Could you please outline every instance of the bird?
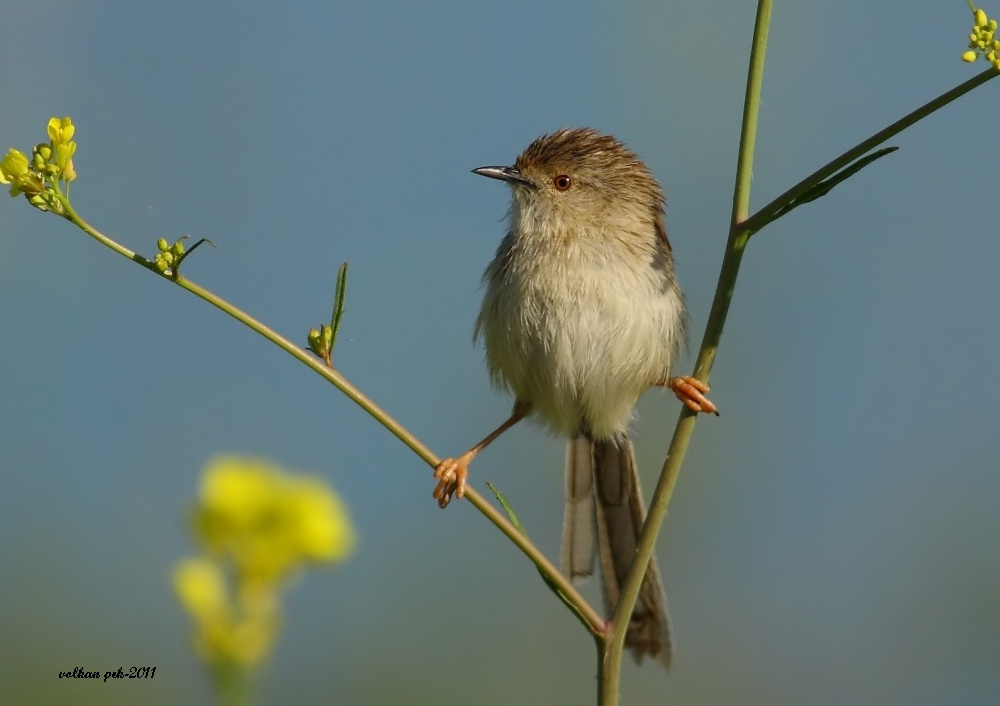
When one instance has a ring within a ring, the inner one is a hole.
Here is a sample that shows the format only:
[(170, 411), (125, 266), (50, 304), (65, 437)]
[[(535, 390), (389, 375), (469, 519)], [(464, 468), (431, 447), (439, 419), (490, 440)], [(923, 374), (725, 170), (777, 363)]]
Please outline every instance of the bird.
[[(685, 338), (686, 318), (683, 296), (675, 274), (673, 253), (664, 226), (664, 193), (648, 167), (616, 137), (588, 128), (566, 128), (536, 138), (510, 166), (486, 166), (471, 170), (476, 174), (508, 183), (512, 194), (506, 233), (483, 276), (484, 296), (474, 329), (474, 340), (482, 343), (492, 386), (512, 393), (515, 400), (510, 418), (462, 455), (442, 460), (436, 467), (434, 497), (442, 508), (464, 495), (470, 462), (486, 447), (517, 422), (528, 417), (567, 440), (561, 570), (573, 580), (592, 575), (595, 556), (600, 560), (605, 611), (611, 615), (635, 550), (645, 514), (629, 427), (638, 398), (650, 387), (670, 388), (692, 412), (719, 413), (707, 396), (709, 385), (691, 376), (671, 376), (672, 367)], [(624, 642), (638, 662), (647, 655), (669, 668), (673, 653), (673, 642), (660, 573), (654, 559), (648, 567)]]

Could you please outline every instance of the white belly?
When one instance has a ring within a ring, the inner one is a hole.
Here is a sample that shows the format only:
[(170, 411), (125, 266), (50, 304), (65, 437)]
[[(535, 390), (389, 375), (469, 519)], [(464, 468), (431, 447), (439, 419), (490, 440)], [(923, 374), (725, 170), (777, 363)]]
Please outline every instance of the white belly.
[(519, 401), (530, 404), (533, 414), (555, 431), (570, 437), (585, 429), (595, 438), (609, 438), (625, 432), (637, 399), (649, 386), (668, 376), (672, 358), (683, 334), (683, 305), (679, 291), (667, 279), (666, 273), (652, 264), (636, 269), (621, 262), (572, 256), (565, 248), (552, 254), (556, 267), (546, 266), (535, 251), (533, 260), (501, 268), (496, 260), (486, 274), (487, 289), (475, 333), (485, 342), (487, 363), (494, 383), (511, 390)]

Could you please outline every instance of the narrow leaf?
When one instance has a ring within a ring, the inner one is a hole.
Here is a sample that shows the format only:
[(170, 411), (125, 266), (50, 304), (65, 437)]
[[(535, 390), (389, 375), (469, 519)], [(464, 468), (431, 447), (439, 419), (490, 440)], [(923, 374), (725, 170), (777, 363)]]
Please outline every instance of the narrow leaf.
[(332, 337), (330, 347), (331, 356), (336, 343), (338, 333), (342, 318), (344, 314), (347, 280), (348, 263), (344, 262), (338, 270), (335, 293), (335, 300), (331, 319)]
[(816, 184), (803, 194), (776, 212), (774, 216), (769, 222), (778, 219), (797, 207), (815, 200), (824, 196), (836, 186), (876, 160), (896, 151), (899, 147), (891, 146), (871, 153), (857, 160), (832, 176)]
[(492, 483), (488, 482), (486, 484), (497, 499), (508, 518), (517, 530), (526, 537), (528, 537), (526, 530), (512, 507), (496, 487)]
[[(510, 521), (519, 532), (526, 537), (529, 537), (518, 516), (506, 499), (492, 483), (486, 482), (487, 486), (495, 496)], [(586, 618), (549, 577), (536, 567), (543, 581), (550, 590), (557, 595), (564, 604), (584, 623), (588, 624)]]

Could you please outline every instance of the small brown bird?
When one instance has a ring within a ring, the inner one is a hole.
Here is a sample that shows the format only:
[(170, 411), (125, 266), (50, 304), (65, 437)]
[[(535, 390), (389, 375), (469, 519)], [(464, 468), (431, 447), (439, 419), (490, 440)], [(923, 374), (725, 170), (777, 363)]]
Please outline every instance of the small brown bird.
[[(709, 386), (691, 377), (670, 377), (671, 365), (684, 337), (685, 311), (663, 222), (664, 194), (646, 166), (616, 138), (588, 129), (564, 129), (534, 140), (511, 167), (480, 167), (474, 173), (508, 182), (513, 193), (508, 232), (483, 277), (486, 290), (475, 329), (475, 339), (484, 341), (486, 361), (494, 385), (512, 392), (517, 400), (509, 419), (464, 455), (440, 462), (434, 474), (438, 482), (433, 494), (442, 507), (463, 494), (470, 462), (480, 451), (523, 417), (532, 417), (569, 440), (566, 460), (566, 501), (561, 559), (563, 572), (574, 579), (592, 574), (595, 551), (600, 558), (606, 612), (612, 612), (634, 552), (645, 514), (628, 426), (637, 400), (651, 386), (669, 387), (693, 412), (718, 412), (704, 394)], [(669, 666), (672, 654), (670, 630), (658, 571), (653, 561), (645, 577), (625, 641), (638, 661), (647, 654)]]

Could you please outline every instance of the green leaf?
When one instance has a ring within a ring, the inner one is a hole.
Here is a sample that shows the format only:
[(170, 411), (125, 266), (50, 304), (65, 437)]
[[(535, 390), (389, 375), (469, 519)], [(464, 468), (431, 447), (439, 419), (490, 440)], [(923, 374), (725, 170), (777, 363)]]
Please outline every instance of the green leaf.
[(899, 147), (891, 146), (871, 153), (857, 160), (832, 176), (816, 184), (803, 194), (776, 212), (768, 222), (776, 220), (797, 207), (815, 200), (824, 196), (836, 186), (876, 160), (896, 151)]
[(512, 507), (496, 487), (492, 483), (488, 482), (486, 484), (493, 493), (511, 522), (520, 533), (526, 537), (529, 537), (524, 527), (516, 513)]
[[(516, 513), (506, 499), (492, 483), (486, 482), (487, 486), (495, 496), (514, 527), (524, 536), (529, 537), (524, 527)], [(556, 584), (538, 568), (538, 572), (546, 586), (575, 614), (584, 624), (588, 624), (586, 618), (578, 609), (556, 585)]]
[(339, 268), (337, 277), (335, 293), (335, 300), (331, 320), (332, 337), (330, 347), (331, 356), (336, 343), (337, 337), (342, 319), (344, 314), (346, 293), (348, 263), (344, 262)]

